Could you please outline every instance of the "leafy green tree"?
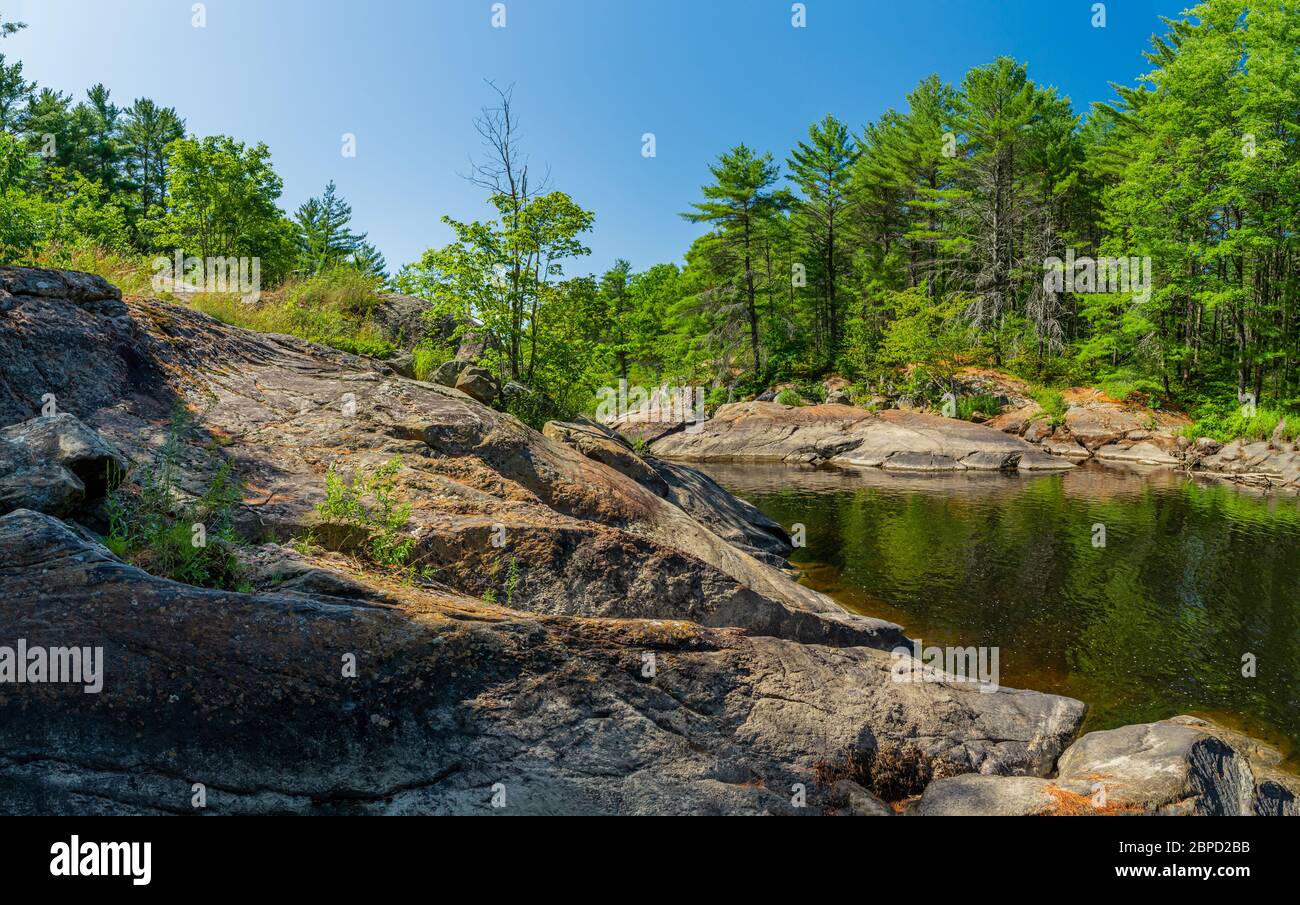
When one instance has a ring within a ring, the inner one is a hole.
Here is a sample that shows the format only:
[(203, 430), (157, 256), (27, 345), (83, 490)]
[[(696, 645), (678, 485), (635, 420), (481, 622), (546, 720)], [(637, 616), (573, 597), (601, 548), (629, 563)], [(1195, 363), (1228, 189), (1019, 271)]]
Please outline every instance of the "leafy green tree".
[(294, 223), (286, 219), (277, 205), (283, 184), (272, 168), (269, 149), (262, 142), (250, 148), (226, 136), (213, 136), (201, 139), (189, 138), (173, 141), (168, 147), (168, 167), (170, 175), (169, 205), (154, 234), (155, 247), (201, 256), (260, 257), (263, 278), (274, 282), (288, 273), (296, 254)]
[(360, 241), (352, 252), (349, 263), (367, 275), (377, 278), (381, 284), (387, 284), (389, 277), (386, 260), (377, 247), (367, 241)]
[(22, 61), (7, 63), (4, 55), (0, 53), (0, 131), (15, 133), (22, 132), (25, 120), (24, 114), (35, 85), (24, 78)]
[(136, 220), (148, 215), (154, 205), (164, 205), (167, 191), (167, 145), (184, 137), (186, 125), (173, 107), (161, 107), (148, 98), (138, 98), (124, 111), (121, 131), (122, 163), (125, 181), (129, 183), (135, 195), (134, 203), (129, 205)]
[(0, 133), (0, 264), (24, 264), (36, 250), (43, 238), (39, 199), (26, 191), (36, 166), (34, 161), (19, 141), (7, 133)]
[(530, 381), (538, 368), (538, 351), (543, 341), (544, 309), (553, 294), (555, 281), (563, 277), (563, 261), (590, 253), (579, 239), (591, 226), (594, 216), (559, 191), (530, 199), (525, 208), (517, 211), (509, 195), (497, 194), (491, 197), (499, 218), (488, 221), (458, 221), (448, 216), (442, 220), (454, 230), (455, 240), (443, 248), (427, 250), (416, 264), (405, 267), (396, 280), (400, 289), (434, 300), (436, 314), (451, 315), (465, 331), (476, 318), (482, 324), (471, 329), (486, 334), (502, 378)]

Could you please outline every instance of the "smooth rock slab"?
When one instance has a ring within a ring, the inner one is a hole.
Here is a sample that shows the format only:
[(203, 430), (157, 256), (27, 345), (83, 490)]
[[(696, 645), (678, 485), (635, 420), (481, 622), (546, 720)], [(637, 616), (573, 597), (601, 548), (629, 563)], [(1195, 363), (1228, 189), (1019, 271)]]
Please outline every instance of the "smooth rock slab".
[(893, 410), (875, 413), (843, 405), (788, 407), (774, 403), (750, 402), (723, 406), (698, 431), (674, 433), (656, 440), (651, 447), (655, 455), (686, 461), (773, 461), (810, 464), (827, 461), (835, 464), (919, 471), (1016, 468), (1021, 470), (1070, 468), (1071, 463), (1055, 459), (1020, 439), (995, 428), (922, 413)]
[[(881, 811), (876, 796), (887, 787), (912, 795), (929, 776), (967, 772), (1044, 774), (1077, 730), (1085, 707), (1072, 699), (1008, 689), (987, 694), (965, 684), (895, 683), (887, 651), (810, 645), (669, 621), (537, 617), (445, 593), (400, 589), (392, 606), (299, 591), (246, 594), (200, 589), (149, 576), (47, 516), (21, 510), (0, 518), (0, 638), (26, 638), (31, 645), (93, 644), (104, 648), (104, 685), (99, 695), (70, 684), (0, 685), (1, 813), (190, 813), (191, 782), (205, 782), (212, 814), (372, 814), (489, 813), (494, 783), (506, 785), (508, 814), (804, 814)], [(808, 808), (792, 808), (789, 791), (796, 781), (808, 787)], [(342, 675), (343, 655), (356, 656), (356, 677)], [(645, 676), (646, 654), (653, 654), (656, 672)], [(909, 769), (900, 788), (896, 765)]]

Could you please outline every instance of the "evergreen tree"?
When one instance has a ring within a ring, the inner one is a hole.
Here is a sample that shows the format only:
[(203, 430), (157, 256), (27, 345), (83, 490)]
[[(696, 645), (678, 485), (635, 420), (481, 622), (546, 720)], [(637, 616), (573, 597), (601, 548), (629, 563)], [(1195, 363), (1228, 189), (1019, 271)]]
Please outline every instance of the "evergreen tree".
[(313, 197), (298, 207), (294, 218), (299, 230), (301, 248), (299, 269), (307, 273), (316, 273), (350, 260), (365, 240), (366, 235), (351, 232), (349, 228), (352, 216), (352, 208), (343, 198), (337, 195), (335, 183), (331, 180), (320, 197)]
[(185, 123), (172, 107), (160, 107), (149, 98), (138, 98), (123, 113), (121, 136), (124, 178), (131, 186), (134, 194), (133, 213), (137, 220), (148, 215), (153, 205), (164, 205), (167, 188), (167, 148), (170, 143), (184, 137)]
[(843, 320), (838, 290), (841, 276), (847, 268), (846, 243), (842, 240), (843, 222), (851, 203), (849, 188), (851, 168), (859, 152), (846, 125), (829, 115), (809, 128), (809, 141), (797, 143), (787, 163), (791, 177), (803, 195), (795, 208), (796, 223), (813, 255), (816, 265), (813, 275), (822, 286), (820, 319), (827, 342), (826, 361), (834, 361), (840, 350)]
[(715, 182), (703, 187), (704, 201), (693, 205), (694, 211), (682, 215), (688, 221), (708, 223), (714, 226), (716, 242), (706, 245), (710, 271), (721, 280), (712, 291), (739, 292), (749, 333), (752, 366), (756, 372), (763, 370), (763, 360), (759, 341), (760, 327), (757, 301), (756, 256), (764, 230), (773, 218), (789, 207), (790, 199), (787, 193), (771, 190), (781, 173), (770, 152), (759, 156), (742, 143), (724, 154), (709, 168)]

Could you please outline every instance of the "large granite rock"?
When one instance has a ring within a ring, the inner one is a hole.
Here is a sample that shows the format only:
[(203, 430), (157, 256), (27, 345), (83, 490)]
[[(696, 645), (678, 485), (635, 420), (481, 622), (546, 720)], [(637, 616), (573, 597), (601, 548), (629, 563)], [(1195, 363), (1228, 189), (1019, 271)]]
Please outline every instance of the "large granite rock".
[(467, 394), (476, 401), (488, 406), (494, 402), (499, 392), (499, 386), (494, 376), (487, 369), (473, 365), (468, 365), (460, 369), (456, 377), (455, 385), (456, 389)]
[(580, 417), (575, 423), (547, 422), (542, 432), (547, 436), (569, 445), (591, 458), (606, 464), (631, 478), (656, 494), (671, 501), (725, 539), (746, 552), (772, 564), (779, 564), (793, 549), (789, 535), (783, 527), (748, 503), (733, 496), (708, 476), (693, 468), (649, 456), (639, 456), (624, 438), (599, 423)]
[[(444, 589), (395, 588), (391, 605), (297, 590), (244, 594), (200, 589), (148, 576), (46, 516), (21, 510), (0, 519), (0, 638), (24, 638), (30, 647), (75, 644), (102, 647), (102, 689), (90, 694), (72, 682), (0, 686), (0, 788), (3, 813), (192, 814), (193, 783), (203, 783), (209, 814), (363, 814), (492, 813), (494, 797), (507, 813), (879, 813), (878, 797), (916, 794), (931, 777), (966, 772), (1044, 774), (1077, 730), (1084, 706), (1070, 699), (1005, 689), (989, 695), (963, 684), (894, 683), (889, 654), (868, 648), (836, 648), (704, 628), (685, 622), (542, 617), (486, 604)], [(795, 784), (804, 785), (807, 807), (795, 807)]]
[(1089, 733), (1067, 749), (1058, 763), (1058, 776), (1064, 780), (1083, 780), (1103, 786), (1107, 803), (1151, 814), (1247, 815), (1255, 812), (1255, 781), (1248, 760), (1219, 737), (1200, 728), (1167, 721)]
[[(541, 613), (689, 620), (822, 643), (891, 646), (903, 635), (893, 623), (859, 616), (749, 556), (665, 497), (457, 391), (401, 378), (379, 362), (287, 337), (232, 328), (185, 307), (149, 300), (130, 300), (127, 316), (97, 311), (93, 302), (14, 294), (12, 308), (0, 317), (0, 416), (22, 421), (48, 392), (131, 461), (149, 461), (163, 444), (175, 406), (189, 408), (195, 428), (179, 458), (177, 483), (187, 493), (201, 493), (218, 465), (209, 450), (219, 451), (248, 486), (249, 500), (238, 521), (245, 534), (258, 540), (285, 540), (315, 527), (327, 468), (375, 468), (397, 456), (399, 496), (414, 503), (408, 532), (415, 540), (414, 560), (457, 590), (475, 597), (488, 593)], [(78, 281), (56, 274), (48, 279), (25, 278), (45, 290)], [(66, 353), (85, 366), (55, 366)]]
[(1034, 446), (995, 428), (927, 414), (894, 410), (875, 413), (839, 404), (787, 408), (775, 403), (749, 402), (723, 406), (698, 432), (680, 432), (663, 437), (651, 444), (655, 455), (686, 461), (776, 461), (794, 463), (820, 462), (911, 471), (1038, 469), (1071, 468), (1071, 463), (1044, 454)]

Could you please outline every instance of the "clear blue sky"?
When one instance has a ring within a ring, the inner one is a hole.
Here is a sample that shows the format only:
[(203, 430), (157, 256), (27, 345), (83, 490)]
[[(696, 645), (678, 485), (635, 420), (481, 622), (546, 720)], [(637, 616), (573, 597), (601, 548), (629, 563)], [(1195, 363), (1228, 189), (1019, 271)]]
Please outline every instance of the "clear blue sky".
[[(1108, 82), (1130, 82), (1147, 69), (1141, 53), (1167, 17), (1192, 4), (1165, 0), (1110, 0), (1105, 28), (1092, 28), (1092, 0), (806, 0), (807, 28), (792, 28), (789, 0), (506, 0), (506, 28), (492, 28), (491, 0), (206, 0), (207, 28), (191, 27), (193, 0), (0, 0), (0, 10), (30, 26), (0, 47), (40, 84), (77, 93), (102, 80), (121, 106), (142, 95), (178, 109), (192, 132), (266, 141), (286, 186), (281, 205), (290, 211), (333, 178), (354, 209), (354, 222), (384, 251), (392, 271), (450, 236), (439, 216), (485, 217), (482, 193), (459, 177), (479, 147), (471, 119), (491, 97), (483, 79), (515, 85), (515, 102), (531, 163), (551, 168), (554, 184), (597, 214), (590, 259), (569, 266), (570, 272), (599, 271), (624, 256), (639, 270), (661, 261), (677, 261), (701, 228), (681, 220), (717, 154), (742, 141), (783, 158), (811, 122), (831, 112), (857, 128), (877, 117), (931, 71), (955, 83), (968, 68), (1005, 53), (1028, 63), (1031, 77), (1070, 96), (1078, 110), (1112, 96)], [(340, 156), (340, 135), (357, 135), (356, 159)], [(657, 135), (657, 157), (641, 157), (641, 135)]]

